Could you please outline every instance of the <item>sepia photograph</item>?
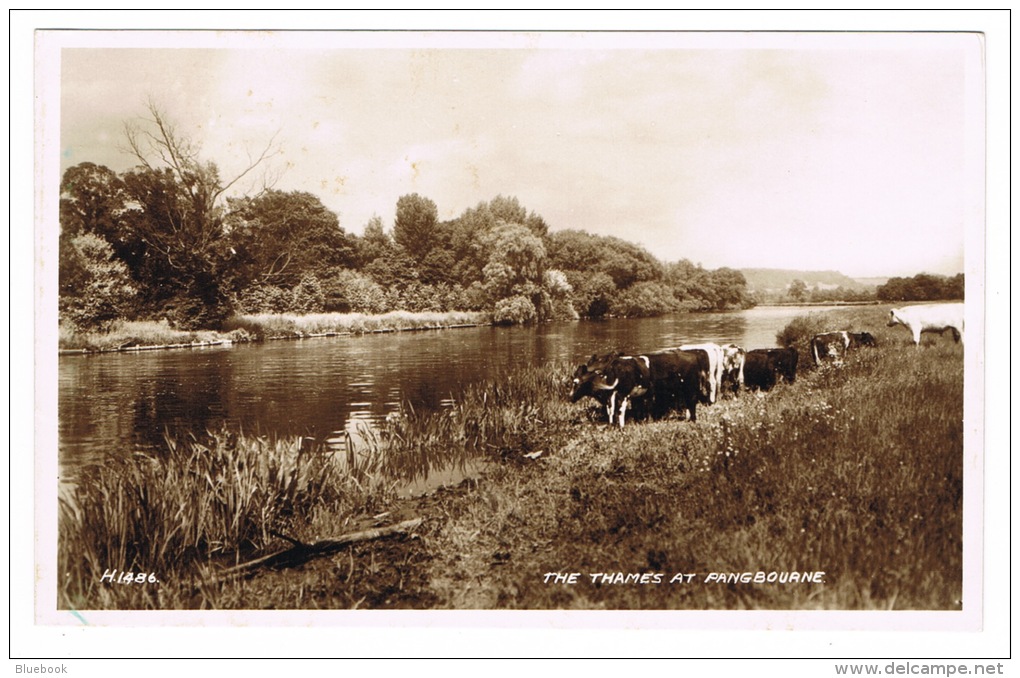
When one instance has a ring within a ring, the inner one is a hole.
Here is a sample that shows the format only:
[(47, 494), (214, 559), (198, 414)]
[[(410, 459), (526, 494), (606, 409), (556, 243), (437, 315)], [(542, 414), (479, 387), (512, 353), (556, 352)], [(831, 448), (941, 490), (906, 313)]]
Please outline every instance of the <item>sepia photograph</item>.
[(35, 33), (35, 620), (44, 626), (503, 625), (670, 629), (979, 631), (982, 627), (984, 416), (986, 117), (985, 45), (980, 32), (152, 30), (52, 30)]

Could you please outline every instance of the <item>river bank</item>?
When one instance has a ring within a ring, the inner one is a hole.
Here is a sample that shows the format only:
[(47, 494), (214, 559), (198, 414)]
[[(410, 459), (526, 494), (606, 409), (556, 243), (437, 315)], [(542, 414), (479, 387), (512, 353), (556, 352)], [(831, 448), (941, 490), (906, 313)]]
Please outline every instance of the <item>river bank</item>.
[[(62, 592), (62, 605), (91, 608), (237, 609), (959, 609), (962, 589), (962, 346), (935, 338), (919, 352), (883, 322), (881, 310), (862, 308), (849, 321), (876, 334), (880, 347), (856, 352), (842, 365), (815, 369), (803, 364), (797, 380), (760, 395), (749, 393), (700, 409), (697, 424), (676, 418), (628, 423), (624, 430), (606, 425), (600, 408), (562, 397), (572, 367), (566, 363), (524, 368), (468, 390), (454, 410), (427, 415), (408, 412), (392, 419), (380, 438), (377, 456), (352, 444), (343, 456), (362, 470), (354, 484), (330, 474), (329, 482), (305, 484), (316, 492), (298, 512), (273, 500), (277, 518), (263, 523), (265, 500), (246, 511), (256, 529), (230, 544), (213, 532), (196, 543), (219, 544), (220, 554), (195, 554), (192, 569), (182, 569), (176, 547), (161, 547), (130, 557), (124, 550), (94, 555), (94, 564), (72, 570), (75, 586)], [(423, 521), (409, 534), (366, 540), (328, 555), (226, 581), (217, 577), (230, 559), (232, 565), (286, 547), (413, 520)], [(480, 475), (427, 495), (403, 499), (384, 478), (398, 469), (429, 468), (452, 461), (451, 450), (462, 459), (489, 459)], [(99, 582), (101, 564), (160, 573), (158, 587), (115, 587)], [(258, 468), (259, 452), (196, 476), (228, 479), (235, 469)], [(195, 498), (249, 496), (251, 490), (211, 492), (201, 481)], [(310, 459), (293, 440), (282, 445), (288, 459)], [(314, 478), (317, 474), (288, 465), (284, 478)], [(80, 550), (71, 538), (62, 552), (72, 564)], [(102, 543), (103, 528), (85, 532), (87, 543)], [(176, 538), (174, 520), (153, 521)], [(122, 485), (128, 497), (137, 480)], [(105, 540), (121, 549), (126, 539)], [(208, 449), (231, 451), (226, 443)]]
[(204, 330), (191, 331), (175, 330), (165, 321), (117, 321), (107, 332), (77, 332), (65, 326), (60, 327), (58, 344), (60, 355), (217, 347), (246, 342), (359, 335), (363, 334), (465, 328), (490, 324), (486, 314), (471, 312), (426, 313), (392, 312), (378, 315), (356, 314), (267, 314), (234, 316), (226, 322), (222, 331)]

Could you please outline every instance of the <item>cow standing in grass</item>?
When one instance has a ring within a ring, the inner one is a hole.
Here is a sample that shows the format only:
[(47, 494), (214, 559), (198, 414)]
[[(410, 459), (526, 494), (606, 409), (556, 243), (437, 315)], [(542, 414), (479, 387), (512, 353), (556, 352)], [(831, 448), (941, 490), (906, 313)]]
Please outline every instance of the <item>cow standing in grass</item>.
[(744, 383), (744, 368), (746, 360), (746, 350), (734, 344), (723, 345), (723, 367), (721, 384), (730, 388), (734, 394), (738, 394), (740, 389)]
[(586, 396), (593, 397), (605, 406), (610, 424), (616, 421), (621, 428), (625, 425), (627, 410), (647, 405), (656, 417), (666, 416), (671, 409), (686, 410), (692, 421), (696, 421), (696, 406), (702, 395), (701, 373), (704, 360), (687, 351), (671, 350), (635, 356), (621, 356), (614, 353), (602, 356), (594, 355), (586, 364), (579, 366), (575, 372), (571, 397), (573, 403)]
[(749, 389), (766, 391), (771, 389), (778, 381), (783, 380), (791, 384), (795, 382), (798, 359), (798, 351), (793, 347), (782, 349), (756, 349), (747, 352), (744, 367), (744, 376), (745, 384)]
[(919, 346), (922, 332), (937, 332), (941, 334), (950, 329), (955, 342), (963, 342), (964, 326), (964, 303), (946, 303), (945, 304), (915, 305), (890, 310), (888, 326), (902, 325), (908, 329), (911, 333), (915, 346)]
[(814, 363), (817, 367), (825, 358), (832, 358), (837, 363), (841, 363), (843, 358), (850, 349), (862, 346), (875, 346), (877, 342), (869, 332), (854, 333), (843, 331), (820, 333), (811, 339), (811, 350)]
[(633, 406), (634, 399), (642, 399), (649, 391), (651, 381), (648, 358), (637, 356), (622, 356), (617, 353), (601, 355), (593, 355), (586, 364), (580, 365), (575, 371), (570, 398), (573, 403), (586, 396), (595, 398), (605, 408), (610, 425), (616, 419), (621, 427), (624, 426), (627, 409)]
[(723, 374), (725, 356), (723, 348), (717, 344), (713, 343), (704, 343), (700, 344), (693, 344), (683, 345), (678, 348), (686, 351), (695, 350), (703, 350), (707, 354), (709, 361), (708, 377), (709, 396), (708, 403), (713, 404), (717, 401)]

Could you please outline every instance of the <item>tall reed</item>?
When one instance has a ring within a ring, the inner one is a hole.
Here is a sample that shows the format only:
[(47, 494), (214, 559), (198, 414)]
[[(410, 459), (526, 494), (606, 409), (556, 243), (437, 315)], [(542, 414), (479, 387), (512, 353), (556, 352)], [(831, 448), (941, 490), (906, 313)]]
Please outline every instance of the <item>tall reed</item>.
[(167, 439), (165, 451), (158, 456), (135, 454), (84, 471), (68, 496), (60, 498), (58, 564), (61, 575), (61, 604), (77, 608), (100, 607), (127, 598), (127, 605), (144, 603), (145, 595), (124, 594), (131, 589), (142, 591), (147, 587), (113, 587), (101, 578), (108, 571), (153, 573), (161, 581), (179, 584), (199, 578), (203, 564), (241, 560), (247, 554), (268, 546), (281, 533), (300, 534), (309, 514), (325, 510), (341, 516), (363, 504), (369, 494), (386, 489), (366, 481), (367, 464), (349, 455), (342, 460), (324, 448), (300, 439), (282, 440), (220, 432), (203, 441)]

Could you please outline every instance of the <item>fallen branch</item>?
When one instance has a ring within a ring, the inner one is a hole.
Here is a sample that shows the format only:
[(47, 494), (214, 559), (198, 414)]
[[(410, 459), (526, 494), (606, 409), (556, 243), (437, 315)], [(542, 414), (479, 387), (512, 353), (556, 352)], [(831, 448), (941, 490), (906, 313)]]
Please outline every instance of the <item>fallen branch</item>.
[(309, 544), (297, 544), (294, 546), (229, 568), (221, 573), (221, 577), (230, 577), (243, 575), (262, 567), (290, 567), (301, 564), (316, 557), (333, 553), (350, 544), (411, 532), (422, 523), (421, 517), (388, 526), (349, 533), (336, 538), (323, 540)]

